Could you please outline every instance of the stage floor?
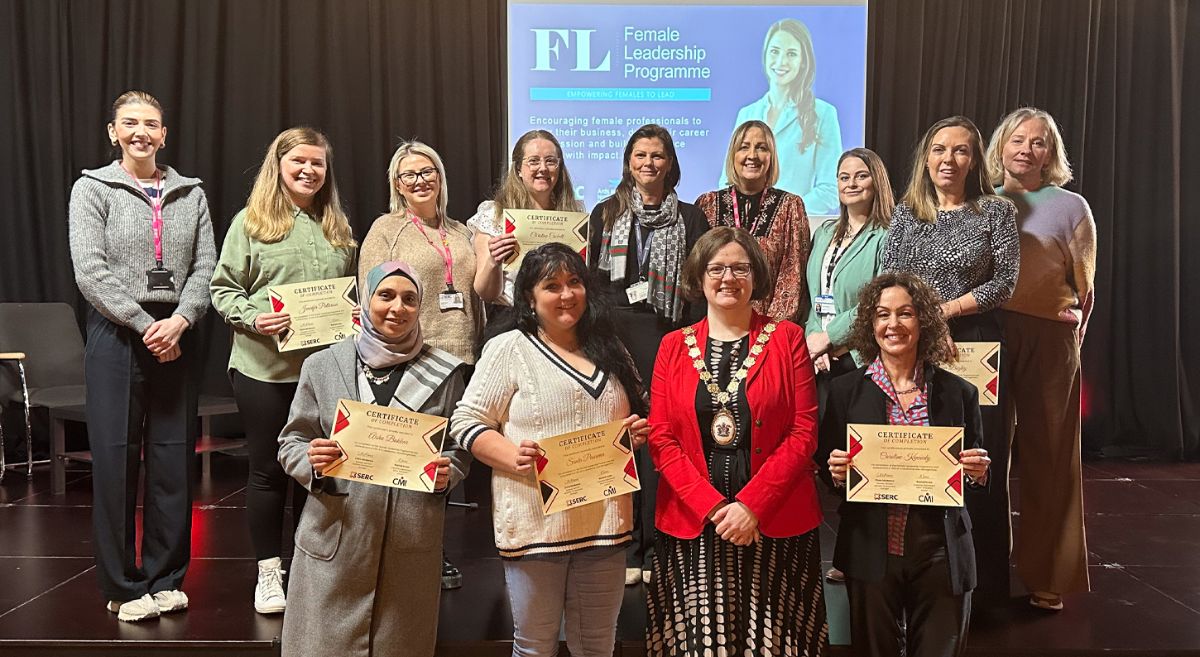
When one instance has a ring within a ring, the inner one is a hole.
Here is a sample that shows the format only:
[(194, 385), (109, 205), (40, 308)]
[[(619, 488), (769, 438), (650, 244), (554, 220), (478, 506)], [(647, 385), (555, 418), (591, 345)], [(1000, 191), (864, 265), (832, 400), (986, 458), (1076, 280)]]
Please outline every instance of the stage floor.
[[(106, 610), (94, 582), (90, 522), (91, 479), (86, 465), (70, 470), (66, 495), (51, 495), (48, 467), (37, 468), (32, 482), (10, 469), (0, 489), (0, 655), (68, 655), (72, 654), (277, 655), (281, 616), (260, 616), (251, 609), (255, 569), (245, 522), (244, 457), (214, 454), (212, 479), (198, 481), (194, 508), (193, 559), (185, 588), (191, 600), (190, 611), (143, 623), (122, 623)], [(1000, 611), (975, 616), (969, 642), (968, 656), (1109, 655), (1156, 657), (1200, 654), (1200, 463), (1097, 461), (1084, 465), (1087, 526), (1092, 593), (1068, 596), (1065, 611), (1054, 615), (1032, 609), (1020, 597)], [(465, 586), (442, 596), (438, 655), (510, 655), (511, 625), (501, 566), (492, 545), (490, 515), (486, 507), (488, 470), (479, 465), (462, 491), (468, 499), (483, 501), (481, 510), (450, 509), (445, 540), (450, 557), (464, 572)], [(617, 655), (643, 654), (644, 608), (641, 585), (628, 587), (619, 625)], [(848, 655), (847, 611), (843, 586), (826, 585), (833, 655)], [(822, 554), (828, 559), (833, 547), (834, 499), (824, 494), (827, 520), (822, 529)], [(1013, 481), (1014, 499), (1019, 501), (1019, 481)]]

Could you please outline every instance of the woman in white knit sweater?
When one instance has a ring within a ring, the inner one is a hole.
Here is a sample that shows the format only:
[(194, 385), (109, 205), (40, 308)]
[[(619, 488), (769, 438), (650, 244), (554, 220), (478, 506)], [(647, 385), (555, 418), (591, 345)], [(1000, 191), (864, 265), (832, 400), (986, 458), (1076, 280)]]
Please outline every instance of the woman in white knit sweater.
[(527, 253), (513, 286), (518, 327), (487, 342), (475, 373), (450, 423), (453, 436), (478, 459), (492, 467), (493, 521), (496, 544), (504, 564), (514, 623), (514, 657), (553, 656), (557, 651), (559, 629), (565, 617), (567, 646), (576, 657), (603, 657), (613, 654), (617, 617), (624, 594), (624, 546), (632, 539), (632, 505), (627, 495), (544, 516), (533, 467), (539, 440), (624, 418), (636, 450), (644, 442), (647, 430), (640, 383), (630, 358), (619, 341), (600, 295), (596, 293), (582, 258), (563, 244), (549, 244)]

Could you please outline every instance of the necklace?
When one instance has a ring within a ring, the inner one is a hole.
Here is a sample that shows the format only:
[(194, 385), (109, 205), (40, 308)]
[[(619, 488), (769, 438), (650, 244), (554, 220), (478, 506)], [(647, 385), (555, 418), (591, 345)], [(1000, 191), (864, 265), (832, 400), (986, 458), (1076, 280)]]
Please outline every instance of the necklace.
[(915, 385), (913, 387), (903, 390), (897, 390), (895, 391), (897, 395), (901, 395), (913, 393), (919, 390), (919, 386)]
[(757, 358), (763, 351), (771, 335), (776, 330), (777, 322), (771, 321), (763, 327), (742, 364), (731, 378), (723, 391), (705, 365), (695, 334), (695, 328), (691, 326), (683, 328), (684, 342), (687, 353), (706, 388), (720, 408), (712, 420), (711, 429), (713, 438), (716, 443), (723, 446), (729, 445), (737, 439), (737, 424), (728, 405), (730, 401), (737, 392), (749, 369), (757, 362)]
[(384, 375), (376, 375), (364, 361), (361, 365), (362, 371), (370, 383), (377, 386), (385, 384), (389, 381), (391, 377), (402, 364), (398, 364), (390, 368)]

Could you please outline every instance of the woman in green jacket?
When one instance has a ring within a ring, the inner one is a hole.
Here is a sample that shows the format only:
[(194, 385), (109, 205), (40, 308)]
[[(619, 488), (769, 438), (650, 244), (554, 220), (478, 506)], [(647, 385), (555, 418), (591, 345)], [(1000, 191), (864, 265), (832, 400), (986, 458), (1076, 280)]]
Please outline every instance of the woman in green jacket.
[(274, 310), (268, 298), (268, 287), (356, 275), (356, 244), (338, 196), (331, 166), (332, 152), (326, 136), (308, 127), (285, 129), (268, 148), (246, 206), (231, 222), (210, 286), (213, 307), (233, 329), (233, 341), (228, 369), (245, 428), (250, 465), (246, 501), (249, 528), (259, 568), (253, 604), (258, 613), (283, 613), (285, 605), (281, 566), (283, 521), (288, 489), (292, 488), (293, 527), (298, 523), (307, 493), (292, 481), (277, 461), (278, 438), (286, 422), (304, 359), (317, 349), (278, 351), (277, 336), (291, 325), (290, 314)]
[[(807, 265), (807, 281), (809, 297), (812, 301), (805, 326), (807, 345), (815, 366), (820, 410), (823, 415), (831, 379), (863, 365), (854, 352), (846, 347), (857, 311), (857, 299), (860, 289), (878, 274), (889, 220), (895, 203), (886, 168), (880, 157), (870, 149), (856, 148), (843, 153), (838, 161), (837, 184), (840, 210), (838, 217), (825, 222), (815, 231)], [(825, 576), (832, 581), (843, 581), (843, 573), (832, 567)]]

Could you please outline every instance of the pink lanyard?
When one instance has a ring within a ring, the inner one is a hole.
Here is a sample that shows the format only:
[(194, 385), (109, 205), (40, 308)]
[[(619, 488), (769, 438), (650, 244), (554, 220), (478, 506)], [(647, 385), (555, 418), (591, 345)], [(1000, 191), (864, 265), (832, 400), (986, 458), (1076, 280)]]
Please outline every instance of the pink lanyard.
[(152, 209), (152, 226), (154, 241), (156, 268), (163, 268), (163, 249), (162, 245), (163, 225), (163, 215), (162, 211), (163, 201), (163, 185), (161, 171), (155, 171), (156, 198), (151, 199), (149, 195), (143, 188), (140, 181), (121, 164), (121, 167), (134, 182), (137, 190), (150, 202)]
[[(740, 218), (740, 213), (737, 195), (736, 188), (731, 187), (731, 191), (733, 204), (733, 216), (735, 227), (742, 228), (742, 224)], [(756, 218), (754, 222), (748, 230), (752, 235), (757, 228), (762, 214), (761, 209), (760, 210), (759, 217)]]
[(453, 258), (450, 245), (448, 239), (448, 234), (444, 227), (444, 223), (440, 224), (438, 230), (444, 250), (438, 248), (436, 244), (431, 240), (426, 231), (422, 221), (414, 215), (410, 213), (409, 218), (419, 230), (430, 246), (442, 256), (445, 272), (445, 281), (448, 291), (454, 291), (453, 278)]

